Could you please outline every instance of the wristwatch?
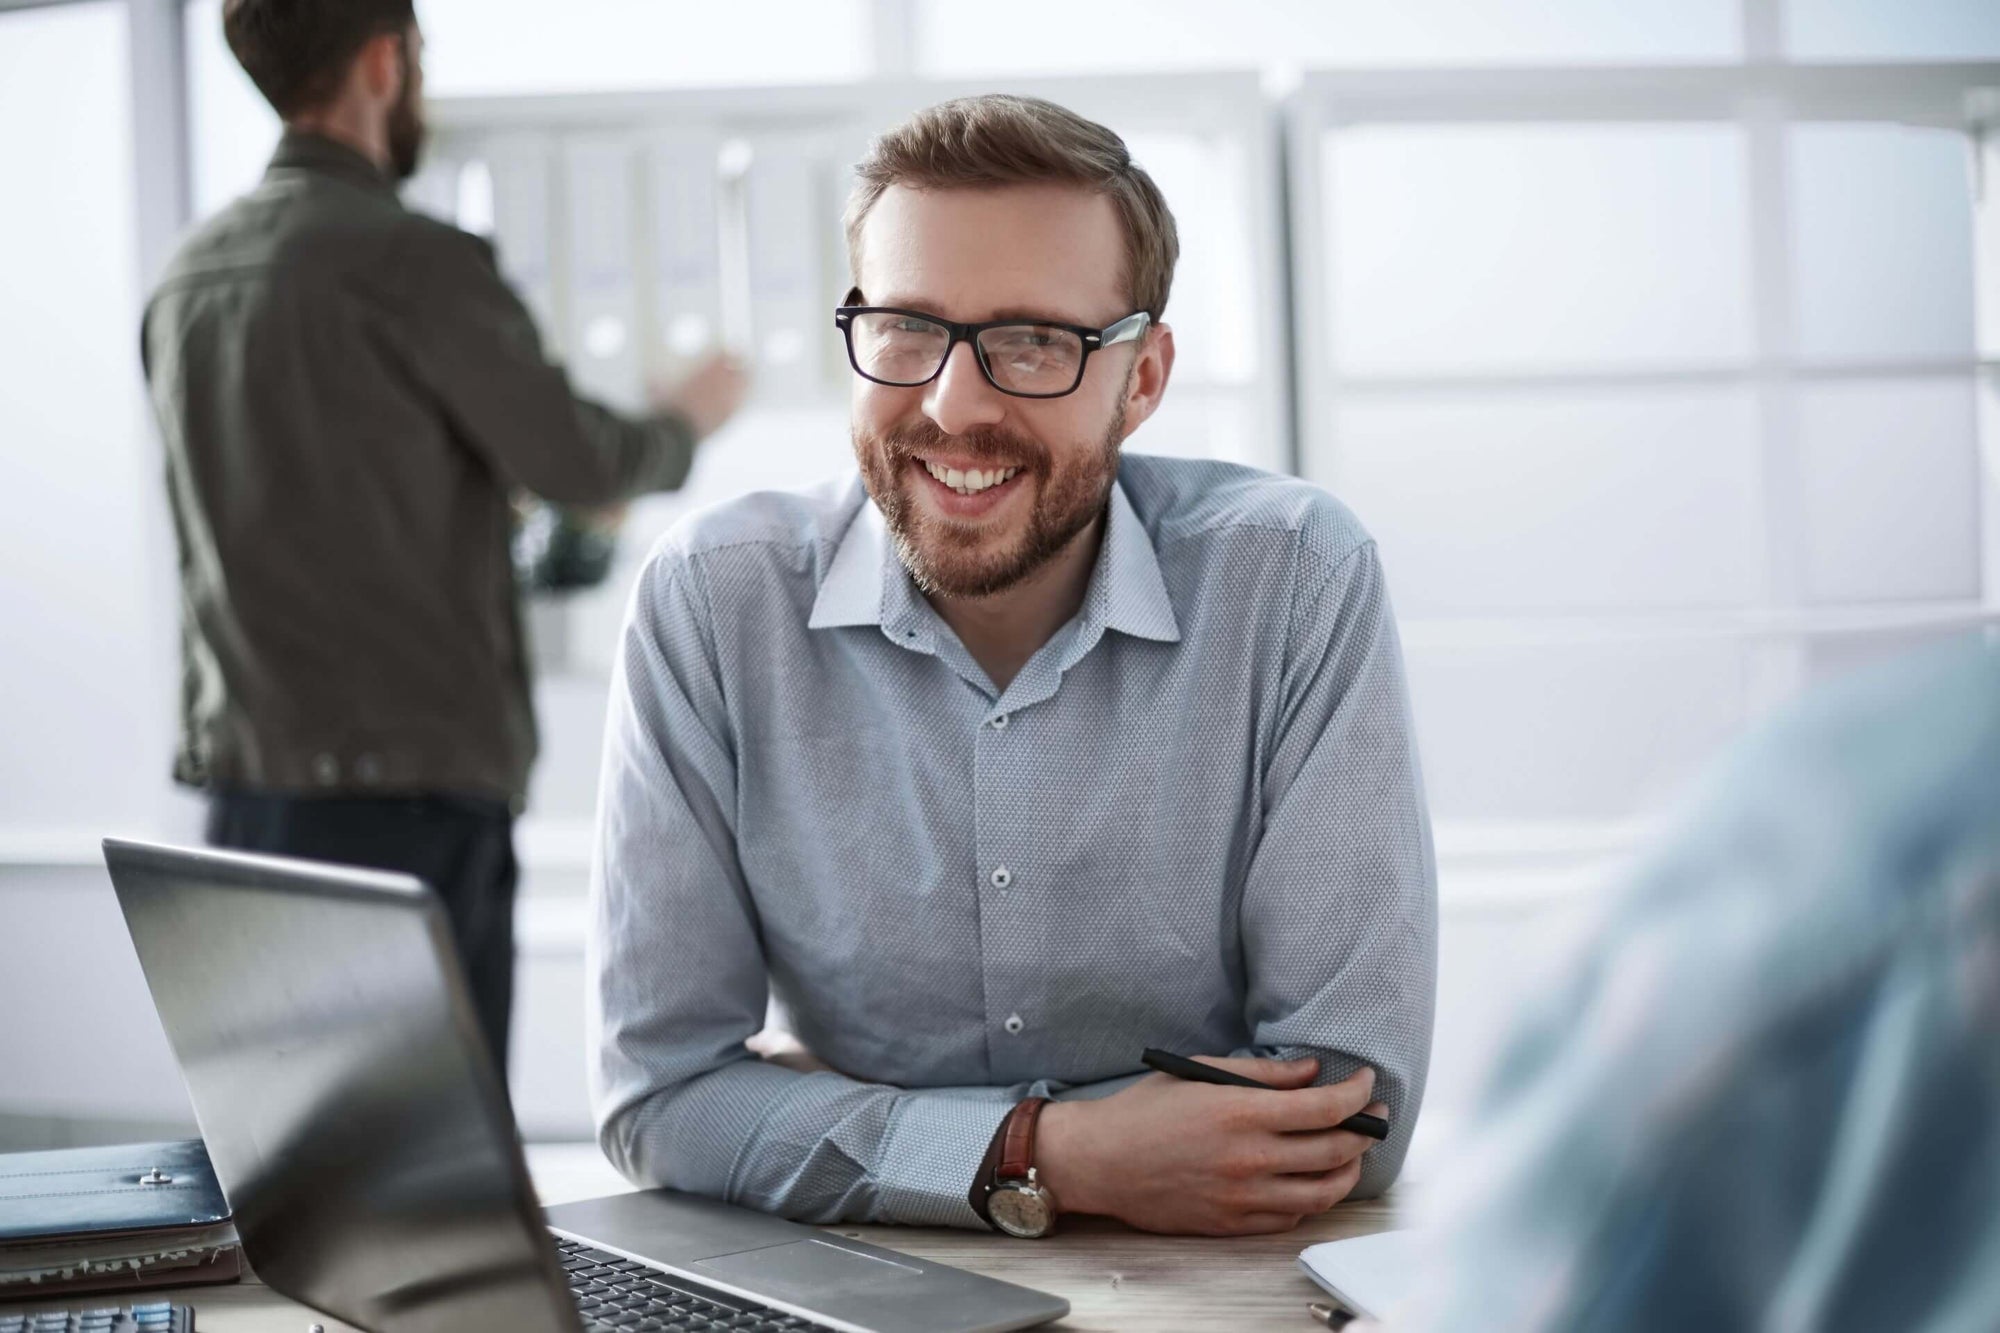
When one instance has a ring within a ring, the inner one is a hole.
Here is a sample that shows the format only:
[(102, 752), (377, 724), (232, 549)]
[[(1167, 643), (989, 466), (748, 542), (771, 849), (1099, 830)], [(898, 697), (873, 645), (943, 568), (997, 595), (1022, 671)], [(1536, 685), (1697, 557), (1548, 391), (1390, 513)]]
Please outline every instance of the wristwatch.
[(1000, 1152), (986, 1201), (988, 1219), (1006, 1234), (1021, 1238), (1042, 1238), (1053, 1232), (1059, 1211), (1054, 1196), (1038, 1178), (1034, 1160), (1035, 1131), (1039, 1115), (1047, 1098), (1029, 1098), (1016, 1105), (1003, 1125)]

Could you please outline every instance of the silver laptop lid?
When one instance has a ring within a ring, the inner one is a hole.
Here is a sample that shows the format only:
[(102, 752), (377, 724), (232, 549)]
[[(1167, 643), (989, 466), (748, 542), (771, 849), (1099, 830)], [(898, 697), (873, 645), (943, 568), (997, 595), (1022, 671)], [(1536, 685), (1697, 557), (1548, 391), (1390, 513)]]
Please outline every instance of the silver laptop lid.
[(298, 1301), (379, 1333), (484, 1328), (573, 1333), (580, 1325), (533, 1195), (502, 1087), (484, 1046), (440, 908), (416, 878), (261, 856), (176, 848), (107, 839), (103, 848), (121, 908), (252, 1268), (266, 1284)]

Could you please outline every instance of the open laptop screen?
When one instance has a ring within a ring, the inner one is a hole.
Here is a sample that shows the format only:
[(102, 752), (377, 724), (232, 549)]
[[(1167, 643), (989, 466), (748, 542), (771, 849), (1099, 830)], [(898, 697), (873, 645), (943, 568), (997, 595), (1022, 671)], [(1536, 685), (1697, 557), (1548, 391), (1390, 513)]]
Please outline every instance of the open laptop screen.
[(303, 1303), (379, 1333), (477, 1328), (572, 1331), (579, 1326), (552, 1247), (542, 1227), (501, 1085), (483, 1046), (441, 911), (431, 894), (414, 878), (282, 859), (105, 840), (106, 858), (125, 919), (251, 1265), (265, 1284)]

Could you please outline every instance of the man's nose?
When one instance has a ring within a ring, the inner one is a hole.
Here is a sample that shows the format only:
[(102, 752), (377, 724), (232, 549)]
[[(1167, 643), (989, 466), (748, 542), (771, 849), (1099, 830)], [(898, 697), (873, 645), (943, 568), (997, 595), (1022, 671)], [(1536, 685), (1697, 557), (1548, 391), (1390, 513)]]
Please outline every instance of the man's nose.
[(924, 412), (946, 435), (959, 435), (976, 426), (996, 424), (1004, 417), (1006, 409), (1004, 397), (985, 377), (978, 363), (976, 350), (968, 341), (953, 346), (943, 369), (927, 388), (923, 403)]

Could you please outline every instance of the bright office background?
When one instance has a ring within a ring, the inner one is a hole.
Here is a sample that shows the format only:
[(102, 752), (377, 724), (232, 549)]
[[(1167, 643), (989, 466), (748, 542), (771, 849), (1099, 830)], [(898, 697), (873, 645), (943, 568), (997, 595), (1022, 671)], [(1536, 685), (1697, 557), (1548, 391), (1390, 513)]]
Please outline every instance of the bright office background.
[[(1441, 856), (1443, 979), (1427, 1128), (1450, 1123), (1497, 1029), (1591, 901), (1720, 747), (1799, 690), (1861, 662), (2000, 619), (2000, 147), (2000, 7), (1983, 0), (1268, 0), (1095, 0), (1031, 26), (945, 0), (809, 0), (718, 6), (642, 0), (419, 0), (435, 141), (410, 201), (487, 233), (581, 385), (631, 404), (644, 374), (721, 337), (752, 352), (760, 375), (752, 407), (707, 449), (686, 494), (643, 501), (610, 587), (534, 610), (545, 752), (526, 822), (514, 1095), (531, 1137), (587, 1137), (581, 1054), (582, 907), (606, 671), (624, 593), (648, 538), (692, 503), (814, 480), (846, 464), (845, 370), (827, 312), (845, 286), (836, 224), (846, 169), (871, 133), (914, 107), (964, 90), (1037, 90), (1114, 125), (1159, 178), (1182, 224), (1184, 259), (1168, 314), (1184, 353), (1167, 406), (1132, 448), (1215, 455), (1301, 473), (1340, 494), (1380, 539), (1404, 636)], [(0, 498), (0, 1147), (171, 1133), (191, 1118), (96, 855), (104, 832), (195, 839), (199, 804), (167, 783), (177, 679), (175, 562), (135, 351), (144, 284), (180, 229), (255, 181), (277, 128), (221, 43), (217, 0), (0, 1)]]

